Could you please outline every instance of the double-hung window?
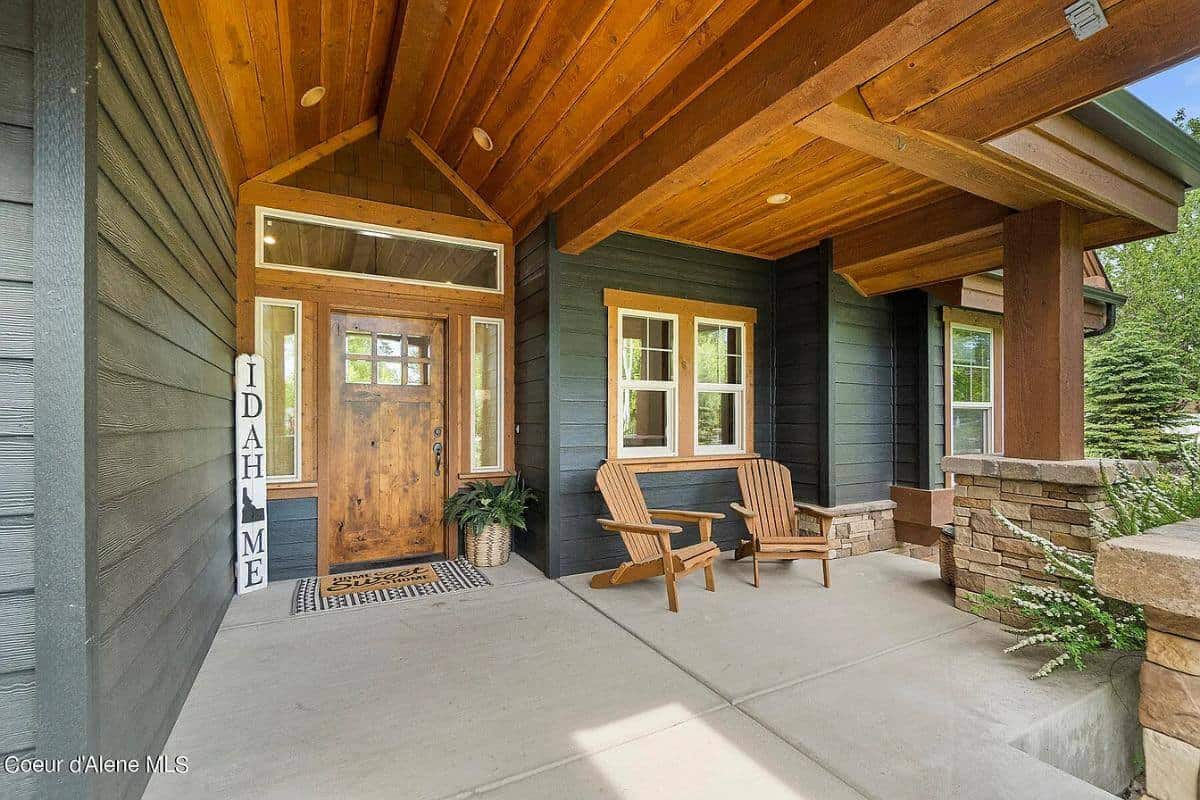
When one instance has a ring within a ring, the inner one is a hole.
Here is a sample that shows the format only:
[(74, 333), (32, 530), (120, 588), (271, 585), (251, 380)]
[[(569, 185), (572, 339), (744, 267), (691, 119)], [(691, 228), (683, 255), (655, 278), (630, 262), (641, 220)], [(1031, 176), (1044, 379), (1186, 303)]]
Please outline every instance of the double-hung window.
[(994, 332), (986, 328), (952, 324), (950, 332), (951, 384), (951, 453), (956, 454), (990, 453), (994, 451), (995, 406), (994, 401)]
[(675, 315), (623, 310), (618, 314), (619, 346), (618, 350), (619, 454), (623, 457), (654, 456), (671, 456), (677, 453), (676, 442), (678, 382), (677, 367), (678, 319)]
[(695, 345), (696, 421), (695, 444), (697, 454), (744, 452), (743, 434), (745, 409), (745, 369), (744, 350), (745, 328), (743, 323), (697, 318), (695, 322)]
[(606, 288), (603, 299), (608, 311), (608, 458), (653, 463), (661, 470), (696, 468), (753, 456), (753, 332), (758, 313), (752, 308)]

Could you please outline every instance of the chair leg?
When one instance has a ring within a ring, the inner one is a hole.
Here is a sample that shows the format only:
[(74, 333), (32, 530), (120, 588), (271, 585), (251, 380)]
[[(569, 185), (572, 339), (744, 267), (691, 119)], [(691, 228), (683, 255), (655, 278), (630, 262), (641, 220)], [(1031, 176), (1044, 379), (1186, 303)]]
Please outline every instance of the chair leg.
[(665, 574), (666, 585), (669, 609), (673, 612), (678, 612), (678, 601), (677, 597), (675, 575), (673, 571), (667, 570)]
[(821, 559), (823, 574), (823, 580), (825, 588), (830, 588), (829, 558), (823, 558)]
[(759, 574), (759, 560), (757, 554), (757, 550), (753, 550), (753, 570), (754, 584), (755, 588), (759, 588), (760, 583)]
[(711, 562), (704, 568), (705, 576), (706, 589), (711, 592), (715, 592), (715, 574), (713, 565)]

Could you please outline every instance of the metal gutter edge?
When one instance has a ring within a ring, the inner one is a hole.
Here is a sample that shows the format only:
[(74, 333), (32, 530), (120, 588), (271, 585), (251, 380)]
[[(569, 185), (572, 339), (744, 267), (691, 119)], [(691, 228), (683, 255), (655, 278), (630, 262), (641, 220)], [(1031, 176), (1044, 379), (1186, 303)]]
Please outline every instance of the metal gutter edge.
[(1200, 145), (1184, 131), (1125, 89), (1119, 89), (1069, 111), (1069, 115), (1157, 167), (1178, 178), (1190, 188), (1200, 187)]

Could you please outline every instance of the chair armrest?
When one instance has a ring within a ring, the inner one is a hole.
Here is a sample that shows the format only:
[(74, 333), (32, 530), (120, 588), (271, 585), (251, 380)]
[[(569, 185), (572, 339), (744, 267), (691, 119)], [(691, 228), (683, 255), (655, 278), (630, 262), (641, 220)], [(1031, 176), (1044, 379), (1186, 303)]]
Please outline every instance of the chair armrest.
[(688, 522), (698, 522), (703, 519), (712, 520), (725, 519), (725, 514), (718, 512), (708, 512), (670, 509), (648, 509), (652, 518), (657, 518)]
[(753, 519), (758, 516), (758, 512), (745, 507), (738, 503), (734, 502), (729, 505), (735, 512), (745, 520)]
[(597, 523), (606, 531), (634, 533), (647, 535), (674, 534), (682, 532), (683, 528), (673, 525), (632, 523), (628, 522), (622, 522), (606, 519), (596, 519)]

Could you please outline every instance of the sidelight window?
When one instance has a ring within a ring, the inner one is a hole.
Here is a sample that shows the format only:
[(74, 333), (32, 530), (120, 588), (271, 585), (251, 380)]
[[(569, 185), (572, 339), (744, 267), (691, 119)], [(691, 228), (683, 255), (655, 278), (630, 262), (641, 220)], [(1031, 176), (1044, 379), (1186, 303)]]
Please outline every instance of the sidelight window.
[(256, 351), (264, 360), (264, 392), (266, 423), (267, 477), (270, 482), (296, 481), (300, 475), (301, 441), (301, 305), (299, 301), (258, 298), (256, 302)]
[(503, 320), (473, 317), (471, 323), (471, 472), (500, 471), (503, 464)]

